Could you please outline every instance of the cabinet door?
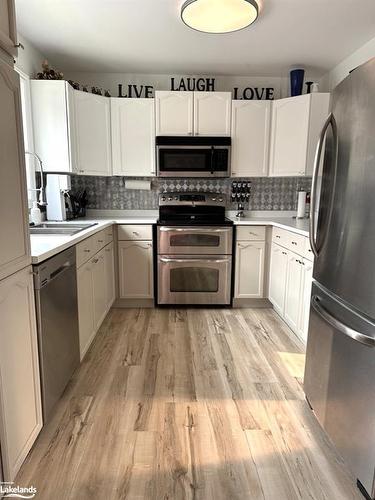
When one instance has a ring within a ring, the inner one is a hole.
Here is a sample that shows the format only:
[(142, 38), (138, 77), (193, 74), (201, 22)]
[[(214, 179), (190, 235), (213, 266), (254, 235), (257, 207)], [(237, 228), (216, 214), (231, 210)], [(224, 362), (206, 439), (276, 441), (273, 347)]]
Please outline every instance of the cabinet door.
[(302, 281), (301, 288), (301, 298), (300, 313), (298, 329), (298, 334), (303, 342), (307, 343), (310, 309), (311, 290), (312, 286), (313, 267), (313, 263), (308, 260), (303, 259)]
[(77, 163), (77, 172), (86, 175), (93, 175), (110, 176), (112, 171), (111, 164), (110, 112), (110, 99), (106, 97), (100, 96), (86, 92), (78, 91), (74, 91), (75, 139)]
[(271, 101), (254, 101), (238, 100), (232, 102), (232, 125), (231, 129), (232, 143), (231, 175), (235, 177), (263, 177), (268, 175), (268, 155), (270, 132), (270, 125)]
[(13, 56), (17, 56), (17, 47), (16, 49), (17, 41), (16, 18), (14, 0), (0, 0), (0, 47), (8, 53)]
[(25, 159), (23, 144), (22, 127), (22, 118), (20, 104), (20, 97), (19, 76), (11, 67), (0, 61), (0, 135), (1, 139), (0, 158), (0, 213), (3, 214), (1, 224), (0, 263), (0, 279), (26, 266), (31, 263), (28, 226)]
[(296, 254), (289, 252), (288, 259), (287, 275), (286, 284), (285, 303), (284, 318), (294, 332), (298, 332), (299, 323), (302, 300), (302, 284), (303, 268), (302, 259)]
[(106, 279), (105, 273), (106, 273), (105, 259), (104, 254), (105, 254), (104, 249), (102, 251), (98, 252), (92, 260), (93, 280), (93, 293), (94, 315), (94, 328), (96, 332), (99, 329), (102, 323), (107, 312), (107, 302)]
[(237, 242), (236, 249), (236, 265), (235, 298), (262, 298), (264, 295), (263, 291), (264, 273), (265, 242), (254, 242), (250, 243), (244, 242)]
[(0, 429), (0, 438), (5, 476), (5, 480), (13, 480), (20, 467), (31, 448), (42, 426), (41, 402), (36, 324), (33, 286), (30, 266), (0, 282)]
[(112, 139), (113, 169), (113, 174), (125, 176), (150, 176), (155, 175), (155, 109), (154, 99), (139, 99), (111, 98), (111, 107)]
[(82, 360), (92, 341), (95, 335), (94, 318), (93, 289), (93, 274), (91, 262), (87, 262), (78, 269), (77, 274), (78, 307), (79, 323), (80, 356)]
[(270, 166), (270, 176), (294, 176), (305, 175), (307, 156), (310, 108), (310, 95), (303, 95), (274, 101), (272, 105), (272, 124), (271, 143)]
[(271, 252), (270, 277), (269, 278), (269, 298), (275, 309), (280, 315), (284, 314), (286, 282), (286, 278), (288, 259), (288, 252), (278, 245), (272, 243)]
[(232, 97), (230, 92), (194, 92), (194, 135), (211, 136), (230, 136), (231, 132), (231, 115)]
[(114, 250), (113, 243), (108, 244), (104, 249), (105, 263), (105, 273), (106, 295), (106, 307), (107, 311), (110, 309), (115, 299), (115, 281), (114, 258)]
[(179, 92), (159, 91), (155, 93), (156, 121), (156, 135), (172, 136), (175, 135), (193, 135), (193, 92)]
[(152, 242), (148, 241), (120, 241), (118, 245), (120, 298), (135, 299), (135, 298), (148, 299), (152, 299), (154, 295), (153, 292), (153, 277)]

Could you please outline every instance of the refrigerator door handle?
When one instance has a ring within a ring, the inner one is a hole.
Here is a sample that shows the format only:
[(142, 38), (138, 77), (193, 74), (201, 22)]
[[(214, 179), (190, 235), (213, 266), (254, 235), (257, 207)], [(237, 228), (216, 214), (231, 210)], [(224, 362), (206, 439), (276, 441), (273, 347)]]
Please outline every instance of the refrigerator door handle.
[[(335, 192), (336, 177), (337, 171), (338, 147), (338, 137), (337, 124), (333, 113), (330, 113), (320, 133), (315, 156), (311, 189), (310, 210), (309, 236), (311, 248), (316, 258), (318, 257), (320, 248), (318, 249), (315, 238), (316, 230), (316, 198), (317, 182), (319, 170), (323, 148), (326, 135), (329, 125), (332, 129), (334, 148), (334, 171), (332, 192)], [(327, 227), (329, 227), (332, 215), (333, 205), (333, 198), (332, 196), (330, 204), (327, 222)]]
[(332, 315), (325, 309), (321, 303), (321, 299), (317, 295), (313, 295), (312, 299), (311, 304), (315, 311), (337, 330), (354, 340), (369, 347), (375, 347), (375, 338), (369, 336), (359, 332), (351, 328), (344, 324)]

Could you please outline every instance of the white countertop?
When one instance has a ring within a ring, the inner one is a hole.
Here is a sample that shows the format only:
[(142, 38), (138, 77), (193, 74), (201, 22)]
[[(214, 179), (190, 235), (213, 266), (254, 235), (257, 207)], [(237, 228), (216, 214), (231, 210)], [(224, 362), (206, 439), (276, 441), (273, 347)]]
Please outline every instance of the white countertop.
[[(97, 224), (72, 236), (64, 235), (30, 235), (31, 245), (32, 264), (37, 264), (76, 244), (99, 231), (113, 224), (152, 224), (156, 223), (158, 217), (156, 211), (150, 211), (150, 216), (144, 210), (141, 215), (128, 215), (116, 216), (113, 214), (106, 216), (103, 215), (71, 221), (76, 223), (80, 221), (87, 223), (95, 223)], [(308, 237), (308, 231), (309, 221), (306, 219), (296, 219), (291, 216), (281, 216), (278, 214), (274, 218), (268, 211), (266, 216), (261, 217), (257, 214), (256, 216), (248, 215), (242, 218), (230, 217), (235, 225), (263, 225), (274, 226), (286, 229)]]

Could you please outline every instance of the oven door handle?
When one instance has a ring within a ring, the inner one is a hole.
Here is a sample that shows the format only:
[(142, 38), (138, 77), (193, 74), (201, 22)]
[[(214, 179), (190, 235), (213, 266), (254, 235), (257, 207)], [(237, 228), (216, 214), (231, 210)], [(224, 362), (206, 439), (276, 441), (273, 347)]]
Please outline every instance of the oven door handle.
[(180, 258), (176, 259), (176, 258), (163, 257), (159, 257), (159, 261), (163, 263), (229, 263), (231, 259), (230, 257), (228, 258), (223, 258), (219, 259), (213, 258), (203, 258), (205, 259), (199, 258), (195, 259), (195, 258), (184, 259)]
[(190, 232), (211, 233), (217, 233), (230, 232), (232, 229), (232, 227), (218, 228), (214, 229), (208, 228), (210, 229), (192, 228), (184, 228), (168, 227), (163, 226), (159, 227), (160, 232)]

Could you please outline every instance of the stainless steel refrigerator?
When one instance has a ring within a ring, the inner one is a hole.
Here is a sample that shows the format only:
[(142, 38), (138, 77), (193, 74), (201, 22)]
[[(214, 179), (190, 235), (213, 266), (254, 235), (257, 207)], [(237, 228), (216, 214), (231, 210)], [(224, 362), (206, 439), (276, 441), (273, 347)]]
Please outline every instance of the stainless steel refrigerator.
[(375, 462), (375, 59), (356, 69), (332, 92), (331, 113), (322, 131), (317, 152), (313, 179), (310, 226), (310, 240), (315, 256), (310, 318), (304, 383), (306, 396), (317, 418), (346, 462), (363, 494), (371, 499), (375, 498), (374, 478)]

